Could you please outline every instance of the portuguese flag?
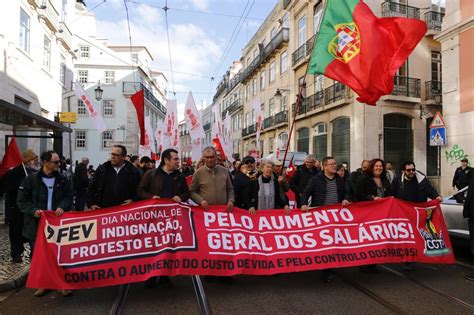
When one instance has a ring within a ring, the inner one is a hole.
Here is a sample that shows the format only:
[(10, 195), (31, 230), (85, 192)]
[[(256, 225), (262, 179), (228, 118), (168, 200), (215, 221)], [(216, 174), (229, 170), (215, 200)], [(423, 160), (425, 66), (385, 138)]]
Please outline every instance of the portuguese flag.
[(314, 74), (322, 74), (347, 85), (359, 95), (357, 101), (371, 105), (375, 105), (379, 98), (392, 92), (394, 84), (394, 77), (397, 71), (404, 63), (426, 32), (426, 23), (422, 20), (403, 18), (377, 18), (368, 6), (361, 0), (328, 0), (326, 6), (311, 58), (308, 72)]

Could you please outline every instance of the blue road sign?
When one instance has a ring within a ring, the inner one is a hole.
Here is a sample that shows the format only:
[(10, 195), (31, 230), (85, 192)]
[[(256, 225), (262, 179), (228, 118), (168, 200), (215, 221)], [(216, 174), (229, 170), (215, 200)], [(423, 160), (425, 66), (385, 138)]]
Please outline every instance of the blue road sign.
[(430, 146), (444, 146), (447, 144), (446, 133), (446, 129), (445, 127), (441, 127), (439, 128), (431, 128), (430, 131)]

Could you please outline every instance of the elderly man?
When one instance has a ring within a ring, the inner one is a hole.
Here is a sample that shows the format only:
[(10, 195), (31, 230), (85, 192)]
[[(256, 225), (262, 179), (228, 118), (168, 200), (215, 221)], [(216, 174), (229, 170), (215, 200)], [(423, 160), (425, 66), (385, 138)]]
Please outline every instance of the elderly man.
[(192, 200), (201, 206), (204, 210), (208, 210), (209, 205), (226, 205), (227, 211), (231, 212), (234, 205), (234, 192), (231, 178), (229, 173), (225, 167), (217, 164), (217, 153), (214, 147), (206, 147), (203, 151), (204, 167), (199, 168), (194, 174), (190, 187), (190, 196)]
[(88, 174), (87, 167), (89, 163), (89, 159), (87, 157), (83, 157), (80, 163), (76, 166), (75, 171), (73, 177), (73, 184), (75, 196), (75, 207), (76, 211), (82, 211), (84, 210), (87, 197), (87, 190), (89, 183), (89, 178)]
[[(58, 154), (53, 151), (46, 151), (41, 154), (42, 167), (39, 171), (27, 176), (20, 185), (17, 200), (18, 207), (24, 214), (24, 221), (23, 236), (28, 239), (33, 253), (36, 236), (40, 215), (43, 210), (50, 211), (54, 211), (56, 216), (61, 216), (64, 212), (71, 209), (73, 196), (70, 184), (65, 176), (59, 173), (59, 167), (60, 159)], [(39, 289), (35, 292), (35, 296), (39, 297), (44, 295), (50, 291), (46, 289)], [(67, 290), (58, 291), (64, 296), (71, 296), (71, 291)]]
[(110, 154), (111, 156), (110, 160), (98, 167), (90, 184), (88, 190), (88, 204), (90, 208), (94, 210), (102, 208), (111, 207), (130, 203), (138, 199), (137, 194), (137, 190), (140, 180), (140, 175), (138, 170), (129, 162), (125, 160), (127, 153), (126, 148), (122, 145), (114, 145)]
[(289, 184), (291, 189), (295, 194), (298, 209), (302, 206), (301, 198), (305, 189), (312, 177), (318, 174), (318, 170), (315, 166), (317, 160), (311, 155), (307, 155), (305, 159), (303, 167), (298, 168), (294, 175), (291, 179)]

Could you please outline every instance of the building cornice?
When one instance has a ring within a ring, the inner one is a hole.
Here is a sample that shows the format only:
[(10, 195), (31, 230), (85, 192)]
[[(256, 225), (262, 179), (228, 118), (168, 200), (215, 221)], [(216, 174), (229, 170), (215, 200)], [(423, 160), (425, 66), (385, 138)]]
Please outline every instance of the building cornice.
[(463, 32), (472, 27), (474, 27), (474, 16), (472, 16), (466, 20), (462, 21), (443, 31), (441, 33), (434, 37), (434, 40), (441, 42), (443, 42)]

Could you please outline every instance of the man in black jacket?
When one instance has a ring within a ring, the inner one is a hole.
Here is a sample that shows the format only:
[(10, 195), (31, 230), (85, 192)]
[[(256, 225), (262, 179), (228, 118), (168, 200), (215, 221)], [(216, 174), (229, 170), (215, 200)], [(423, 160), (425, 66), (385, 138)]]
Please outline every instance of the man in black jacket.
[(241, 170), (236, 176), (233, 182), (234, 191), (235, 195), (235, 206), (244, 209), (249, 210), (254, 204), (256, 200), (254, 200), (254, 194), (255, 190), (258, 190), (257, 179), (256, 162), (253, 156), (246, 156), (242, 162)]
[(294, 175), (291, 179), (289, 185), (290, 183), (290, 188), (295, 194), (297, 204), (297, 208), (300, 208), (302, 204), (301, 200), (303, 193), (312, 177), (318, 174), (318, 169), (315, 167), (316, 161), (312, 154), (305, 157), (304, 165), (302, 167), (298, 168)]
[(359, 182), (364, 175), (369, 166), (370, 161), (368, 160), (363, 160), (360, 168), (350, 174), (349, 179), (348, 186), (347, 184), (348, 190), (348, 192), (347, 192), (350, 197), (352, 201), (358, 201), (357, 199), (358, 193), (357, 189), (359, 186)]
[(411, 161), (406, 161), (402, 167), (403, 175), (395, 178), (392, 183), (392, 195), (397, 198), (412, 202), (426, 202), (428, 198), (442, 201), (442, 197), (438, 193), (432, 186), (424, 174), (416, 170), (415, 163)]
[[(452, 187), (458, 190), (459, 190), (469, 185), (469, 180), (473, 172), (472, 168), (468, 166), (468, 162), (469, 163), (467, 158), (463, 158), (461, 161), (462, 164), (456, 170), (453, 179), (452, 183)], [(465, 193), (460, 193), (456, 195), (456, 200), (461, 203), (463, 202)]]
[[(470, 238), (470, 246), (471, 254), (474, 258), (474, 174), (471, 173), (468, 190), (464, 205), (463, 212), (463, 217), (468, 219), (468, 226)], [(465, 276), (468, 280), (474, 281), (474, 274), (470, 274)]]
[[(59, 173), (60, 157), (55, 151), (47, 151), (41, 154), (41, 158), (43, 165), (39, 171), (27, 176), (20, 185), (17, 200), (18, 207), (24, 214), (24, 221), (23, 236), (29, 240), (32, 252), (34, 251), (34, 244), (36, 237), (41, 211), (54, 211), (56, 216), (61, 216), (64, 212), (72, 209), (72, 203), (73, 195), (70, 183), (65, 176)], [(35, 296), (39, 297), (45, 295), (50, 290), (40, 288), (35, 292)], [(67, 296), (71, 295), (71, 290), (58, 290), (63, 296)]]
[(130, 203), (137, 200), (137, 190), (140, 180), (140, 175), (138, 170), (129, 162), (125, 160), (127, 153), (126, 148), (122, 145), (113, 145), (111, 153), (111, 159), (103, 164), (97, 169), (88, 189), (88, 206), (92, 209), (106, 208)]
[[(349, 199), (346, 193), (345, 185), (343, 180), (337, 173), (337, 165), (336, 160), (332, 157), (325, 157), (322, 163), (323, 169), (320, 173), (312, 178), (302, 195), (301, 202), (302, 203), (301, 210), (304, 211), (308, 211), (308, 200), (311, 196), (311, 207), (312, 207), (342, 203), (343, 207), (349, 204)], [(331, 273), (331, 269), (327, 269), (323, 271), (322, 279), (325, 283), (332, 281), (333, 277)]]
[[(162, 152), (160, 166), (156, 169), (150, 170), (145, 173), (138, 188), (138, 195), (141, 200), (149, 199), (168, 198), (172, 199), (176, 202), (186, 202), (189, 197), (189, 191), (186, 180), (185, 175), (179, 171), (179, 165), (180, 161), (177, 150), (172, 149), (167, 149)], [(159, 286), (168, 287), (173, 286), (168, 276), (160, 276)], [(145, 287), (150, 288), (156, 285), (156, 277), (150, 277), (145, 283)]]
[(24, 215), (17, 206), (17, 198), (19, 187), (24, 178), (35, 171), (35, 169), (38, 163), (38, 156), (31, 150), (26, 150), (22, 156), (22, 164), (12, 169), (7, 172), (4, 179), (5, 193), (5, 216), (9, 226), (9, 235), (12, 261), (15, 263), (21, 263), (24, 250), (23, 226), (24, 224)]
[(87, 188), (89, 184), (89, 178), (88, 174), (87, 167), (89, 163), (89, 158), (83, 157), (80, 163), (76, 166), (75, 171), (73, 177), (73, 186), (75, 194), (75, 207), (76, 211), (82, 211), (84, 210), (87, 197)]

